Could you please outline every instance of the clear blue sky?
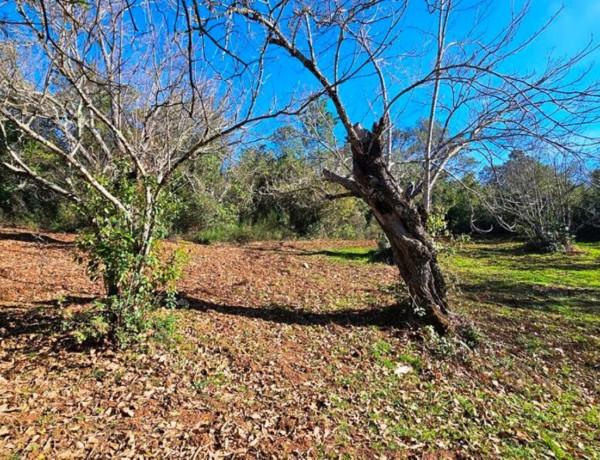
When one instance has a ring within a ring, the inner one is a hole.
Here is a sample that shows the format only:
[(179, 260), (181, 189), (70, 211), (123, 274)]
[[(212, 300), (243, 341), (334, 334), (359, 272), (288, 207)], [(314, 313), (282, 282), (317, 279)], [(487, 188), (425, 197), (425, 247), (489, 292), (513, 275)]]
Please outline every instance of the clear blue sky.
[[(556, 1), (532, 0), (530, 12), (520, 32), (520, 37), (527, 37), (534, 33), (555, 13), (562, 7), (562, 11), (546, 31), (527, 48), (509, 62), (507, 66), (524, 71), (544, 68), (549, 54), (558, 57), (573, 54), (585, 46), (593, 35), (596, 40), (600, 40), (600, 0), (574, 0)], [(340, 92), (354, 122), (359, 121), (368, 126), (373, 122), (373, 115), (367, 104), (373, 92), (375, 80), (366, 78), (346, 83)], [(270, 67), (270, 75), (266, 89), (268, 93), (281, 99), (298, 89), (315, 83), (298, 65), (290, 66), (287, 60), (284, 65), (274, 65)], [(423, 28), (434, 31), (436, 18), (428, 14), (425, 7), (425, 0), (411, 0), (403, 21), (402, 47), (419, 49), (424, 46), (421, 33), (413, 28)], [(478, 23), (479, 29), (491, 33), (496, 32), (510, 20), (511, 4), (517, 8), (525, 2), (519, 0), (486, 0), (491, 2), (491, 13), (486, 23)], [(470, 31), (474, 26), (473, 10), (454, 14), (451, 29), (458, 34), (449, 36), (448, 40), (460, 39), (463, 31)], [(407, 125), (427, 115), (420, 107), (403, 113), (403, 119)], [(600, 69), (596, 66), (589, 78), (600, 79)], [(462, 0), (462, 6), (469, 7), (478, 1)], [(600, 61), (600, 52), (595, 52), (594, 57), (587, 62)], [(432, 63), (433, 56), (423, 62), (423, 69)]]
[[(531, 11), (521, 31), (521, 37), (530, 36), (563, 6), (561, 14), (539, 38), (507, 65), (521, 70), (538, 69), (544, 67), (549, 53), (558, 56), (573, 54), (586, 45), (593, 34), (600, 40), (600, 0), (567, 0), (563, 2), (555, 0), (531, 0)], [(283, 102), (295, 90), (318, 87), (315, 80), (297, 64), (291, 63), (289, 59), (282, 59), (267, 68), (268, 77), (264, 96), (257, 108), (265, 112), (270, 105), (272, 96)], [(409, 6), (402, 21), (402, 36), (396, 47), (397, 51), (413, 50), (418, 52), (428, 47), (431, 52), (431, 41), (423, 40), (422, 35), (417, 29), (435, 30), (436, 17), (427, 13), (426, 0), (409, 0)], [(369, 126), (373, 121), (378, 108), (375, 101), (375, 110), (369, 105), (372, 101), (376, 82), (372, 77), (349, 81), (341, 89), (341, 95), (353, 121)], [(487, 21), (475, 25), (488, 34), (492, 34), (509, 21), (511, 5), (518, 9), (524, 0), (483, 0), (485, 4), (491, 5), (491, 13)], [(449, 41), (462, 39), (463, 32), (470, 31), (474, 26), (474, 13), (468, 7), (481, 2), (482, 0), (456, 0), (465, 11), (454, 13), (451, 31), (457, 31), (457, 35), (450, 34)], [(423, 61), (407, 60), (405, 69), (397, 69), (399, 80), (397, 87), (401, 87), (420, 71), (431, 68), (433, 56), (430, 52)], [(405, 104), (406, 109), (399, 122), (409, 127), (418, 120), (427, 116), (427, 107), (413, 104)], [(597, 64), (589, 79), (600, 79), (600, 71)], [(600, 53), (596, 52), (590, 60), (600, 61)], [(592, 130), (600, 137), (600, 126)], [(274, 123), (267, 123), (266, 129), (274, 127)], [(401, 74), (406, 71), (406, 78)]]

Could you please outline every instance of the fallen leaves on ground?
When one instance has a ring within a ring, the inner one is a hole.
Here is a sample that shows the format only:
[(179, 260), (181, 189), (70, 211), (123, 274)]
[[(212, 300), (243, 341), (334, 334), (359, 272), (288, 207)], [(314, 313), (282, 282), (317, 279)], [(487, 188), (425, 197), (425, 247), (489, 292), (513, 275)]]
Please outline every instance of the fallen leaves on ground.
[[(389, 307), (395, 301), (387, 290), (396, 280), (395, 268), (330, 257), (348, 246), (372, 248), (370, 241), (298, 241), (206, 246), (171, 242), (165, 246), (184, 245), (191, 259), (181, 286), (190, 308), (158, 313), (175, 316), (179, 326), (176, 335), (124, 351), (104, 348), (73, 351), (62, 346), (60, 325), (66, 310), (85, 308), (102, 293), (101, 285), (91, 283), (73, 259), (72, 235), (45, 234), (32, 239), (26, 231), (3, 229), (0, 238), (0, 456), (19, 454), (26, 458), (222, 458), (324, 457), (389, 458), (437, 458), (547, 456), (595, 456), (600, 447), (597, 370), (587, 364), (597, 356), (588, 346), (561, 342), (561, 335), (548, 330), (543, 315), (518, 311), (508, 315), (505, 307), (462, 301), (461, 312), (474, 318), (486, 336), (483, 350), (461, 357), (438, 357), (414, 333), (389, 326)], [(553, 346), (532, 350), (520, 338), (533, 336)], [(599, 335), (596, 324), (562, 325), (580, 328), (580, 334)]]

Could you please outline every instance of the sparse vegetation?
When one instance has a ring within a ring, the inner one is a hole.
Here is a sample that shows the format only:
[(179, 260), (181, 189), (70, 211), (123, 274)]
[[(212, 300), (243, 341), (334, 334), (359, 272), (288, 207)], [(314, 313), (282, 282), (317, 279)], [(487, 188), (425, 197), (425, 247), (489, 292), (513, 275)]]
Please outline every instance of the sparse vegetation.
[[(459, 340), (439, 336), (433, 330), (414, 332), (387, 326), (387, 306), (394, 305), (395, 268), (370, 261), (375, 242), (296, 241), (212, 246), (186, 245), (192, 260), (180, 285), (190, 305), (183, 309), (158, 309), (153, 313), (147, 339), (122, 351), (93, 347), (70, 351), (60, 344), (65, 336), (59, 325), (67, 312), (87, 311), (103, 286), (90, 283), (72, 259), (73, 248), (63, 235), (46, 235), (46, 244), (18, 241), (18, 232), (3, 229), (0, 241), (1, 269), (13, 273), (17, 282), (2, 278), (0, 372), (3, 379), (0, 408), (0, 450), (11, 455), (34, 456), (68, 452), (74, 457), (88, 455), (91, 449), (102, 457), (124, 452), (193, 455), (200, 444), (213, 453), (243, 452), (248, 456), (275, 455), (329, 456), (341, 454), (350, 457), (406, 455), (414, 451), (463, 456), (515, 458), (553, 456), (594, 458), (600, 446), (597, 366), (600, 361), (600, 310), (600, 248), (597, 243), (577, 244), (572, 254), (527, 254), (518, 242), (472, 241), (440, 261), (460, 278), (460, 289), (451, 295), (461, 314), (472, 320)], [(44, 421), (39, 430), (28, 430), (30, 417)], [(151, 435), (157, 430), (165, 430), (159, 440)], [(78, 298), (82, 286), (90, 297)], [(57, 290), (54, 279), (65, 279)], [(48, 259), (42, 272), (38, 261)], [(169, 251), (178, 243), (164, 243)]]

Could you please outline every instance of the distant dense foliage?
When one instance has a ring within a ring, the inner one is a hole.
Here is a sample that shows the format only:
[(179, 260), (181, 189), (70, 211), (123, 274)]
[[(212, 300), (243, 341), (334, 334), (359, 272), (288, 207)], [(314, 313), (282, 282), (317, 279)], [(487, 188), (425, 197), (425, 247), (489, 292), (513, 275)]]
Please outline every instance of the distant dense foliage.
[[(380, 233), (364, 203), (353, 197), (334, 199), (336, 189), (322, 183), (320, 167), (299, 134), (290, 127), (283, 127), (273, 137), (273, 142), (245, 150), (237, 158), (224, 160), (223, 154), (202, 155), (180, 173), (172, 188), (176, 201), (177, 216), (170, 227), (170, 235), (180, 235), (202, 243), (302, 237), (352, 238), (379, 238)], [(596, 238), (600, 208), (600, 169), (583, 177), (573, 169), (559, 170), (552, 163), (545, 163), (521, 153), (513, 153), (505, 163), (495, 168), (488, 168), (482, 175), (466, 174), (458, 181), (448, 177), (438, 183), (430, 216), (431, 230), (437, 236), (467, 234), (511, 234), (524, 237), (537, 248), (567, 244), (571, 237)], [(2, 225), (17, 225), (73, 232), (84, 224), (68, 201), (23, 178), (2, 171), (0, 186), (0, 218)]]

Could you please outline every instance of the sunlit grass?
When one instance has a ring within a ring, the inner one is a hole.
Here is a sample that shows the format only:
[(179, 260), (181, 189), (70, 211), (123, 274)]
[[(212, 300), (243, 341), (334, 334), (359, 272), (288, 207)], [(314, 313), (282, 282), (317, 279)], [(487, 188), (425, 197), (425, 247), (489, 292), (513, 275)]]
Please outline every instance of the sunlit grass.
[(600, 245), (596, 243), (580, 243), (575, 246), (575, 252), (571, 254), (535, 254), (524, 252), (520, 243), (510, 242), (477, 242), (466, 246), (455, 255), (444, 257), (444, 265), (460, 274), (467, 275), (471, 281), (508, 280), (512, 283), (558, 287), (568, 287), (578, 289), (600, 289)]

